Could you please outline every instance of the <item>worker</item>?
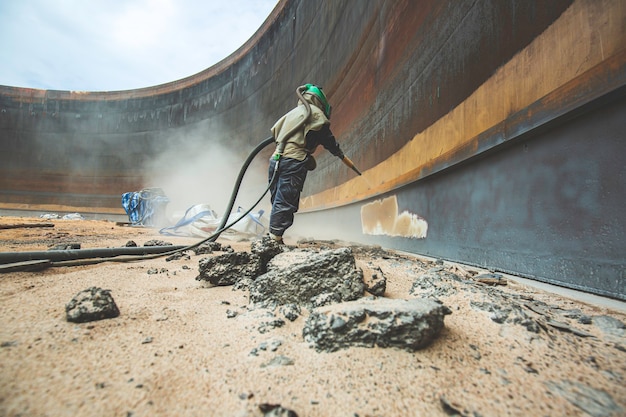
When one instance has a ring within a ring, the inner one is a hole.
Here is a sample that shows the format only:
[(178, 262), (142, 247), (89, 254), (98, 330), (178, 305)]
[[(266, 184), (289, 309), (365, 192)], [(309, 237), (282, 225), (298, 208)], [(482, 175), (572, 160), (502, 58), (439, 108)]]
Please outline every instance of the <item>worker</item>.
[[(294, 214), (298, 211), (300, 195), (308, 172), (316, 169), (316, 162), (312, 154), (320, 144), (335, 156), (344, 159), (344, 155), (330, 129), (330, 123), (331, 107), (321, 87), (311, 84), (306, 84), (298, 89), (298, 105), (275, 123), (271, 130), (277, 144), (276, 149), (270, 160), (269, 169), (269, 176), (272, 208), (269, 227), (270, 237), (279, 243), (283, 243), (284, 232), (293, 224)], [(279, 169), (274, 176), (277, 163)], [(306, 117), (309, 111), (307, 106), (310, 110), (309, 118)]]

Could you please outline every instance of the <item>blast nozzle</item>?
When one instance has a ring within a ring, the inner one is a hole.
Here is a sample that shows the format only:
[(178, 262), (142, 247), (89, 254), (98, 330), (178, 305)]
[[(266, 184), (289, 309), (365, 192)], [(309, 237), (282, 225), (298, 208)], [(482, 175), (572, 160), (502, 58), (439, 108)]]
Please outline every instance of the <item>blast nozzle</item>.
[(354, 164), (348, 157), (344, 156), (342, 159), (342, 162), (347, 166), (357, 173), (360, 176), (363, 174), (356, 168)]

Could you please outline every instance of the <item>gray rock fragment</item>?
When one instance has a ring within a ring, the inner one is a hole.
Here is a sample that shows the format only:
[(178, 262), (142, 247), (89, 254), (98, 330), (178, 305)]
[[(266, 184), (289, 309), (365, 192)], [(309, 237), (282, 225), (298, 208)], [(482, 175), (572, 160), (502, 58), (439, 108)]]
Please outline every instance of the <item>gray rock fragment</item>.
[(284, 269), (294, 264), (305, 262), (312, 254), (317, 253), (309, 250), (295, 250), (293, 251), (286, 251), (281, 253), (277, 255), (273, 258), (267, 263), (267, 271), (274, 270), (279, 270)]
[(272, 367), (283, 366), (287, 366), (294, 365), (294, 360), (283, 355), (278, 355), (268, 361), (267, 363), (261, 364), (260, 368)]
[(619, 320), (613, 317), (604, 315), (594, 316), (593, 315), (592, 320), (593, 325), (599, 328), (602, 332), (621, 337), (626, 333), (626, 325)]
[(620, 415), (623, 410), (612, 398), (607, 392), (590, 387), (579, 382), (564, 380), (562, 381), (549, 381), (545, 383), (553, 394), (559, 395), (575, 406), (594, 417), (606, 417)]
[(241, 278), (236, 281), (233, 286), (233, 290), (248, 290), (248, 289), (256, 277), (252, 278), (253, 277), (244, 277), (246, 278)]
[(386, 289), (386, 279), (381, 268), (376, 266), (365, 265), (363, 268), (364, 274), (364, 278), (365, 290), (369, 293), (375, 296), (384, 296)]
[(457, 275), (443, 270), (443, 268), (439, 267), (437, 268), (432, 268), (425, 273), (418, 276), (409, 291), (409, 294), (420, 297), (427, 297), (437, 299), (456, 294), (458, 291), (451, 282), (460, 282), (461, 280)]
[(251, 356), (258, 356), (261, 351), (269, 351), (274, 352), (278, 350), (278, 349), (282, 344), (282, 340), (278, 339), (273, 339), (266, 342), (262, 342), (259, 346), (253, 349), (250, 353)]
[(289, 320), (293, 322), (294, 321), (300, 316), (301, 312), (301, 307), (296, 304), (287, 304), (282, 306), (281, 306), (279, 310), (282, 315)]
[(259, 409), (263, 412), (263, 417), (298, 417), (298, 415), (293, 411), (289, 409), (283, 407), (279, 404), (273, 404), (263, 403), (259, 405)]
[(470, 305), (473, 309), (488, 312), (491, 320), (499, 324), (509, 323), (522, 325), (529, 331), (535, 333), (540, 333), (540, 327), (535, 320), (528, 316), (519, 304), (510, 302), (501, 301), (500, 303), (484, 302), (471, 301)]
[(336, 293), (329, 292), (327, 293), (320, 294), (311, 298), (311, 308), (316, 308), (325, 306), (333, 304), (340, 303), (342, 300), (340, 295)]
[(214, 285), (223, 286), (235, 284), (239, 279), (253, 278), (259, 275), (261, 268), (260, 257), (246, 252), (232, 252), (213, 257), (204, 258), (199, 261), (199, 275), (195, 279), (199, 281), (207, 281)]
[(162, 241), (164, 240), (152, 239), (154, 240), (150, 240), (144, 243), (144, 247), (157, 246), (170, 246), (174, 245), (170, 242)]
[(422, 299), (402, 300), (381, 298), (353, 301), (324, 307), (314, 310), (307, 320), (303, 329), (304, 340), (314, 345), (317, 351), (333, 351), (354, 346), (369, 347), (394, 347), (414, 351), (429, 345), (437, 336), (444, 326), (444, 316), (452, 313), (447, 307), (431, 299)]
[(264, 334), (276, 328), (279, 328), (284, 326), (285, 325), (285, 321), (281, 319), (272, 319), (274, 320), (265, 321), (259, 324), (258, 329), (259, 333)]
[(222, 250), (228, 252), (219, 256), (208, 258), (204, 258), (199, 261), (199, 269), (200, 273), (196, 280), (200, 281), (204, 280), (216, 285), (224, 286), (229, 285), (236, 285), (236, 289), (247, 289), (254, 279), (265, 272), (267, 263), (275, 256), (283, 250), (280, 245), (268, 237), (264, 237), (251, 243), (251, 253), (245, 252), (235, 252), (232, 248), (213, 245), (208, 245), (200, 253), (210, 253), (214, 250)]
[(197, 255), (207, 254), (211, 254), (215, 251), (222, 251), (222, 247), (221, 243), (217, 242), (206, 242), (193, 249), (194, 253)]
[(272, 259), (277, 255), (283, 252), (283, 247), (273, 239), (268, 236), (264, 236), (263, 238), (256, 240), (251, 243), (251, 253), (256, 255), (260, 258), (261, 262), (261, 274), (266, 272), (268, 262)]
[(360, 298), (363, 294), (364, 288), (362, 271), (356, 267), (354, 256), (349, 248), (339, 248), (339, 249), (307, 254), (303, 259), (288, 264), (282, 267), (277, 267), (275, 262), (268, 272), (258, 277), (250, 286), (250, 301), (255, 304), (270, 305), (296, 304), (311, 307), (314, 298), (322, 294), (332, 293), (337, 295), (336, 300), (341, 301), (348, 301)]
[(475, 414), (467, 410), (464, 406), (449, 399), (448, 399), (446, 395), (441, 395), (439, 399), (443, 410), (446, 414), (450, 416), (461, 417), (467, 417), (471, 416)]
[(72, 298), (65, 308), (67, 321), (71, 322), (80, 323), (95, 321), (105, 319), (118, 317), (120, 312), (109, 290), (105, 290), (97, 287), (91, 287), (80, 292)]
[(48, 249), (49, 251), (53, 251), (60, 250), (58, 251), (68, 250), (72, 250), (81, 249), (81, 244), (79, 243), (62, 243), (53, 246)]

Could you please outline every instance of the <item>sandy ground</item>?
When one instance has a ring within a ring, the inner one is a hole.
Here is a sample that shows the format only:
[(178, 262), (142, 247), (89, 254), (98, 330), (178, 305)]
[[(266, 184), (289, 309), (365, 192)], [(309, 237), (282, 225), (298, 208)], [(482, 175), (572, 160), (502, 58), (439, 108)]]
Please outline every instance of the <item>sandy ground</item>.
[[(49, 268), (38, 272), (13, 272), (0, 274), (0, 416), (263, 416), (259, 404), (280, 404), (302, 416), (441, 416), (457, 414), (488, 416), (626, 416), (626, 340), (624, 334), (559, 316), (557, 320), (591, 336), (583, 336), (545, 324), (552, 308), (561, 311), (578, 309), (587, 317), (608, 316), (626, 322), (624, 312), (565, 298), (513, 282), (489, 290), (549, 305), (548, 311), (526, 312), (543, 324), (538, 334), (514, 323), (497, 324), (487, 313), (470, 307), (470, 301), (486, 301), (484, 284), (465, 285), (440, 298), (454, 313), (445, 318), (445, 328), (433, 345), (417, 352), (378, 348), (353, 348), (332, 353), (319, 353), (303, 340), (302, 329), (307, 313), (282, 327), (261, 334), (258, 324), (265, 312), (248, 308), (248, 293), (228, 287), (212, 287), (195, 280), (200, 256), (168, 262), (163, 258), (131, 263), (107, 263), (85, 266)], [(196, 243), (198, 239), (160, 236), (156, 230), (120, 226), (113, 222), (89, 220), (53, 220), (54, 227), (0, 229), (0, 252), (43, 250), (58, 243), (81, 242), (82, 248), (119, 247), (132, 239), (140, 245), (154, 238), (178, 244)], [(361, 265), (379, 266), (388, 279), (386, 297), (410, 299), (409, 290), (418, 275), (433, 265), (393, 251), (383, 257), (355, 251)], [(93, 285), (110, 290), (122, 314), (118, 318), (80, 324), (65, 321), (65, 306), (75, 294)], [(0, 217), (0, 225), (51, 221), (12, 217)], [(238, 250), (249, 250), (249, 242), (219, 241)]]

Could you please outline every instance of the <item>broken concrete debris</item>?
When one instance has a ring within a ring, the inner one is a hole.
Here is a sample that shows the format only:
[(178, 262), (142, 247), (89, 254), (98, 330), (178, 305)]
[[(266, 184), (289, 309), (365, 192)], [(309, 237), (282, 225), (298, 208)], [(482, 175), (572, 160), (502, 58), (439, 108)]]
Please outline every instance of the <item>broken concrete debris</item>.
[[(204, 258), (199, 261), (199, 275), (196, 280), (203, 281), (207, 281), (214, 285), (233, 285), (239, 282), (246, 283), (237, 287), (241, 289), (247, 288), (249, 281), (254, 279), (266, 271), (268, 261), (283, 250), (281, 246), (267, 237), (256, 241), (251, 246), (251, 253), (245, 252), (236, 252), (232, 249), (225, 254), (209, 258)], [(211, 253), (215, 250), (225, 250), (219, 243), (210, 242), (207, 244), (203, 245), (196, 249), (196, 254)]]
[(293, 322), (294, 321), (301, 315), (301, 309), (299, 305), (295, 304), (287, 304), (280, 306), (279, 311), (284, 317)]
[(356, 268), (354, 256), (349, 248), (340, 248), (316, 253), (310, 253), (303, 260), (278, 269), (268, 269), (268, 272), (256, 278), (250, 287), (250, 302), (266, 305), (281, 305), (293, 303), (308, 307), (312, 307), (315, 297), (326, 294), (335, 294), (333, 302), (356, 300), (363, 295), (364, 287), (362, 270)]
[(68, 250), (72, 250), (81, 249), (81, 243), (73, 242), (69, 243), (64, 243), (58, 244), (53, 246), (48, 249), (50, 251), (54, 251), (61, 250), (59, 251)]
[(80, 292), (72, 298), (66, 306), (66, 318), (68, 322), (82, 323), (118, 317), (120, 312), (109, 290), (102, 289), (98, 287), (91, 287)]
[(262, 269), (261, 264), (261, 258), (257, 255), (246, 252), (234, 252), (220, 255), (214, 257), (204, 258), (199, 261), (199, 275), (195, 280), (202, 281), (207, 281), (214, 285), (221, 286), (226, 286), (235, 284), (238, 280), (257, 277)]
[(257, 239), (251, 243), (251, 253), (257, 255), (261, 260), (261, 264), (262, 268), (261, 273), (265, 273), (267, 270), (267, 263), (271, 260), (277, 255), (283, 252), (283, 247), (279, 243), (272, 239), (268, 236), (266, 236), (261, 239)]
[(250, 353), (250, 355), (257, 356), (258, 356), (260, 350), (261, 351), (268, 351), (273, 352), (277, 351), (280, 346), (282, 345), (283, 341), (280, 339), (270, 339), (270, 340), (261, 343), (258, 347), (253, 349)]
[(192, 249), (196, 255), (208, 254), (212, 254), (214, 252), (226, 252), (231, 253), (235, 250), (229, 245), (223, 245), (218, 242), (206, 242)]
[(290, 358), (283, 355), (277, 355), (268, 361), (268, 362), (261, 364), (261, 368), (271, 367), (284, 366), (288, 366), (293, 365), (295, 364), (294, 360)]
[(279, 404), (263, 403), (259, 405), (259, 409), (263, 412), (263, 417), (298, 417), (298, 415), (293, 411), (289, 409), (283, 407)]
[(365, 290), (369, 293), (375, 296), (384, 296), (386, 289), (386, 279), (381, 268), (375, 266), (367, 265), (363, 268), (364, 272), (364, 278)]
[(527, 328), (527, 330), (535, 333), (539, 333), (540, 327), (537, 322), (530, 317), (526, 313), (520, 305), (512, 303), (482, 302), (471, 301), (470, 304), (473, 309), (488, 312), (491, 320), (499, 324), (508, 323), (519, 324)]
[(623, 410), (613, 399), (608, 393), (603, 390), (598, 390), (577, 381), (561, 380), (563, 381), (547, 381), (545, 384), (551, 392), (557, 396), (560, 396), (592, 417), (601, 417), (622, 415)]
[[(248, 288), (251, 309), (264, 309), (268, 314), (276, 307), (287, 320), (294, 321), (301, 315), (301, 306), (311, 311), (303, 331), (305, 338), (319, 350), (333, 351), (350, 346), (381, 347), (395, 347), (414, 351), (430, 344), (443, 327), (443, 317), (452, 312), (439, 301), (422, 298), (414, 300), (394, 300), (374, 297), (362, 299), (365, 289), (376, 295), (383, 295), (386, 289), (386, 280), (381, 269), (373, 266), (367, 266), (367, 285), (364, 281), (363, 269), (358, 267), (351, 248), (345, 247), (315, 251), (310, 249), (302, 250), (288, 249), (266, 238), (254, 242), (251, 246), (253, 253), (242, 252), (225, 254), (199, 260), (200, 275), (195, 279), (209, 282), (214, 285), (233, 285), (238, 289)], [(270, 313), (270, 319), (259, 321), (258, 330), (262, 334), (281, 326), (286, 322)], [(235, 318), (237, 314), (229, 314), (228, 318)]]
[(603, 315), (595, 316), (592, 319), (593, 324), (597, 327), (604, 333), (617, 336), (622, 338), (626, 333), (626, 325), (622, 322), (614, 317)]
[(156, 246), (172, 246), (174, 245), (170, 242), (163, 241), (163, 240), (154, 239), (146, 242), (144, 244), (145, 247)]
[(455, 274), (444, 270), (443, 267), (436, 267), (430, 269), (417, 277), (408, 293), (413, 296), (437, 299), (443, 297), (452, 295), (458, 292), (455, 286), (455, 282), (462, 282), (461, 278)]
[(493, 273), (486, 273), (484, 274), (480, 274), (472, 278), (477, 282), (488, 285), (507, 285), (507, 281), (501, 274)]
[(371, 347), (394, 347), (412, 351), (426, 347), (437, 337), (444, 325), (444, 316), (452, 313), (450, 309), (434, 300), (424, 298), (407, 300), (380, 298), (382, 299), (365, 299), (332, 305), (314, 310), (306, 321), (303, 331), (304, 339), (313, 344), (316, 350), (331, 352), (352, 346)]

